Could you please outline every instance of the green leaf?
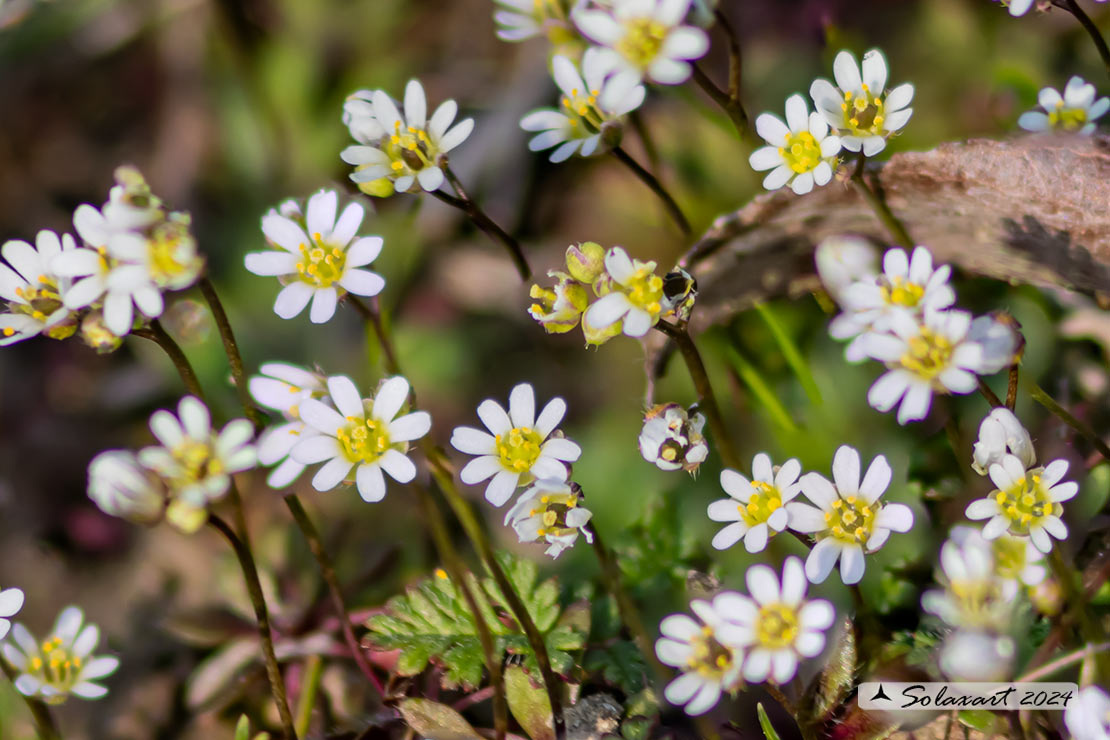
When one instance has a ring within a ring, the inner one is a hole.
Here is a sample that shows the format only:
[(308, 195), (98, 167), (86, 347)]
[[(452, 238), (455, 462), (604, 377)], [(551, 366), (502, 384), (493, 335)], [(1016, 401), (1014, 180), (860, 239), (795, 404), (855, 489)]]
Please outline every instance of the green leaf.
[(542, 685), (534, 684), (525, 670), (520, 665), (509, 665), (504, 674), (507, 702), (511, 713), (532, 740), (555, 740), (555, 735), (551, 705), (545, 689)]
[(587, 653), (584, 663), (585, 669), (590, 672), (600, 672), (609, 683), (620, 688), (627, 695), (635, 694), (644, 688), (647, 665), (642, 654), (635, 644), (627, 641), (619, 641), (603, 648), (593, 649)]
[(979, 709), (969, 709), (967, 710), (961, 710), (958, 714), (958, 718), (961, 724), (972, 729), (978, 730), (988, 735), (993, 734), (996, 723), (996, 715), (990, 711)]
[[(497, 558), (510, 583), (519, 596), (526, 610), (541, 632), (546, 632), (554, 625), (561, 612), (558, 600), (559, 595), (558, 586), (553, 578), (538, 584), (538, 566), (530, 560), (514, 557), (507, 552), (497, 553)], [(512, 620), (512, 611), (500, 588), (492, 578), (486, 578), (483, 582), (485, 592), (495, 607)]]
[(398, 703), (398, 709), (409, 726), (419, 735), (430, 740), (482, 740), (481, 736), (472, 727), (459, 713), (447, 705), (421, 698), (409, 698)]
[(244, 714), (239, 719), (237, 723), (234, 736), (234, 740), (249, 740), (250, 736), (250, 722), (248, 717)]
[(764, 734), (765, 740), (782, 740), (773, 727), (767, 714), (763, 707), (762, 703), (757, 703), (757, 709), (758, 719)]

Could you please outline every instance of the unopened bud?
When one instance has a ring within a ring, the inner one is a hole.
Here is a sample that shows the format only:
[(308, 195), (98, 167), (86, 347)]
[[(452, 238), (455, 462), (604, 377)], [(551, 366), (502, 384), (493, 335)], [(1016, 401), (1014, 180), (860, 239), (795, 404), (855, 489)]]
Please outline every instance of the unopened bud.
[(387, 178), (380, 178), (367, 182), (361, 182), (357, 184), (360, 191), (372, 197), (385, 198), (389, 197), (394, 194), (395, 190), (393, 183)]
[(987, 375), (995, 373), (1020, 361), (1024, 348), (1025, 340), (1020, 331), (1020, 324), (1010, 315), (1004, 312), (996, 312), (973, 319), (966, 340), (980, 344), (982, 351), (980, 363), (975, 369), (977, 373)]
[(96, 310), (89, 313), (82, 319), (80, 327), (81, 337), (85, 344), (94, 349), (102, 355), (117, 350), (122, 343), (122, 338), (115, 335), (108, 329), (101, 311)]
[(622, 333), (623, 329), (623, 320), (617, 321), (605, 328), (599, 329), (592, 327), (583, 319), (582, 324), (583, 333), (587, 346), (599, 346)]
[(692, 409), (688, 410), (676, 403), (656, 405), (645, 414), (645, 420), (639, 439), (639, 447), (643, 458), (663, 470), (685, 470), (693, 474), (708, 455), (708, 445), (702, 433), (706, 420), (702, 414)]
[(549, 276), (558, 278), (559, 282), (549, 289), (533, 284), (529, 295), (535, 302), (529, 307), (529, 312), (535, 320), (541, 324), (548, 333), (566, 333), (576, 327), (588, 304), (588, 294), (585, 286), (574, 280), (567, 274), (551, 270)]
[(1063, 605), (1063, 593), (1059, 582), (1053, 578), (1047, 578), (1035, 586), (1029, 589), (1030, 600), (1038, 612), (1048, 617), (1054, 617), (1060, 613)]
[(566, 260), (567, 270), (574, 279), (586, 285), (592, 285), (604, 272), (604, 265), (605, 249), (599, 244), (595, 242), (586, 242), (577, 246), (571, 245), (566, 252)]

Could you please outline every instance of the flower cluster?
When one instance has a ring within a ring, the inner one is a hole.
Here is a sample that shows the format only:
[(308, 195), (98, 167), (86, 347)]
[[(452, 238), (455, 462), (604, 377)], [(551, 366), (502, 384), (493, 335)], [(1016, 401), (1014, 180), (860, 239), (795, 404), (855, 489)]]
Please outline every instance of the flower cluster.
[(383, 247), (383, 240), (378, 236), (356, 237), (365, 214), (361, 204), (351, 202), (338, 214), (338, 194), (331, 190), (322, 190), (308, 199), (306, 213), (302, 213), (299, 205), (291, 200), (282, 203), (279, 209), (272, 209), (261, 219), (262, 230), (271, 248), (265, 251), (248, 253), (245, 257), (245, 268), (256, 275), (277, 277), (284, 287), (276, 297), (274, 312), (283, 319), (290, 319), (300, 314), (311, 300), (310, 318), (312, 323), (324, 323), (334, 316), (338, 299), (348, 292), (358, 296), (375, 296), (384, 289), (385, 281), (380, 275), (364, 268), (376, 259)]
[(197, 281), (205, 265), (191, 233), (188, 213), (167, 211), (161, 199), (154, 195), (140, 173), (131, 167), (121, 167), (115, 173), (116, 183), (101, 210), (87, 204), (77, 207), (72, 221), (81, 243), (72, 236), (44, 230), (37, 234), (35, 246), (20, 240), (7, 241), (0, 250), (8, 265), (0, 264), (0, 297), (7, 301), (7, 309), (0, 313), (0, 347), (41, 334), (57, 339), (66, 339), (80, 330), (84, 341), (100, 351), (112, 351), (136, 325), (136, 308), (143, 321), (159, 317), (164, 309), (163, 291), (183, 290)]
[(952, 307), (957, 296), (948, 281), (952, 270), (946, 264), (935, 268), (931, 252), (919, 245), (909, 254), (900, 248), (892, 248), (883, 255), (883, 272), (876, 274), (862, 268), (864, 257), (856, 254), (858, 280), (844, 286), (845, 265), (818, 257), (818, 271), (836, 297), (844, 311), (830, 323), (830, 333), (835, 339), (850, 340), (845, 353), (848, 360), (854, 362), (869, 358), (885, 363), (887, 370), (871, 388), (867, 397), (872, 407), (884, 413), (898, 406), (898, 422), (902, 424), (926, 418), (934, 393), (968, 394), (977, 389), (977, 376), (995, 373), (1017, 361), (1023, 344), (1014, 322), (1006, 316), (988, 315), (973, 320), (971, 314)]
[(343, 110), (343, 121), (358, 144), (347, 147), (341, 154), (342, 160), (356, 168), (349, 178), (370, 195), (385, 197), (397, 192), (436, 191), (444, 184), (448, 153), (468, 138), (474, 126), (474, 119), (467, 118), (455, 124), (458, 108), (454, 100), (445, 101), (428, 117), (425, 91), (420, 82), (414, 79), (409, 81), (405, 89), (402, 113), (397, 104), (384, 90), (359, 90), (348, 97)]
[(826, 641), (825, 633), (836, 618), (831, 603), (821, 599), (806, 599), (807, 582), (801, 560), (791, 556), (784, 564), (781, 580), (768, 565), (754, 565), (748, 569), (745, 578), (750, 596), (727, 590), (717, 594), (712, 601), (695, 600), (689, 605), (700, 622), (684, 614), (669, 615), (660, 624), (661, 637), (656, 644), (656, 653), (661, 661), (680, 670), (680, 675), (665, 688), (664, 695), (671, 704), (684, 705), (688, 715), (701, 715), (716, 705), (722, 693), (736, 690), (743, 679), (750, 682), (772, 681), (780, 686), (788, 682), (796, 675), (800, 658), (813, 658), (823, 651)]
[(180, 400), (177, 415), (167, 410), (156, 411), (150, 418), (150, 430), (160, 444), (144, 448), (137, 453), (125, 450), (111, 450), (101, 453), (90, 462), (88, 472), (88, 492), (91, 499), (106, 513), (144, 524), (155, 524), (163, 518), (184, 532), (194, 532), (208, 519), (208, 504), (224, 497), (232, 484), (231, 475), (254, 467), (257, 457), (252, 440), (254, 434), (252, 426), (246, 419), (234, 419), (218, 432), (213, 429), (208, 408), (197, 397), (187, 396)]
[(756, 132), (768, 143), (751, 154), (749, 162), (756, 171), (769, 171), (762, 184), (766, 190), (776, 190), (788, 184), (796, 194), (802, 195), (830, 181), (838, 164), (841, 149), (873, 157), (884, 149), (887, 141), (905, 126), (912, 115), (913, 86), (908, 83), (887, 90), (888, 69), (884, 55), (876, 48), (865, 53), (861, 66), (849, 51), (841, 51), (834, 60), (834, 84), (824, 79), (814, 80), (809, 91), (816, 110), (812, 113), (803, 95), (795, 94), (786, 99), (786, 121), (766, 112), (756, 118)]
[(646, 412), (643, 427), (639, 437), (639, 449), (644, 459), (662, 470), (671, 471), (681, 469), (691, 473), (695, 472), (708, 455), (708, 444), (702, 432), (706, 422), (705, 416), (693, 408), (687, 410), (675, 402), (654, 406)]
[[(534, 284), (530, 294), (535, 303), (529, 308), (530, 315), (550, 333), (566, 333), (581, 323), (587, 345), (599, 345), (620, 334), (632, 337), (643, 337), (661, 318), (672, 314), (685, 315), (693, 305), (696, 287), (692, 277), (679, 268), (664, 277), (657, 276), (655, 261), (644, 262), (631, 258), (622, 247), (613, 247), (607, 251), (597, 243), (588, 242), (568, 248), (566, 255), (567, 272), (549, 271), (549, 276), (559, 280), (550, 290)], [(596, 299), (590, 304), (591, 291)]]

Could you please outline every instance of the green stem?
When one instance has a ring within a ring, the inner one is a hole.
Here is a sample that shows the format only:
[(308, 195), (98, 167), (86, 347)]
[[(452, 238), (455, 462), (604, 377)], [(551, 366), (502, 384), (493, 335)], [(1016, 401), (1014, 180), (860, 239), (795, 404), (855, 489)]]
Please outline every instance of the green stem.
[(652, 191), (659, 199), (684, 236), (688, 236), (692, 233), (689, 223), (678, 204), (655, 176), (632, 158), (628, 153), (618, 146), (611, 150), (612, 154)]
[(1098, 28), (1092, 20), (1082, 9), (1075, 0), (1059, 0), (1053, 4), (1070, 11), (1091, 38), (1106, 69), (1110, 74), (1110, 49)]
[(1004, 403), (1002, 401), (986, 383), (982, 378), (978, 378), (978, 389), (980, 393), (988, 402), (992, 408), (1004, 407)]
[(1050, 396), (1034, 381), (1030, 380), (1028, 384), (1028, 388), (1033, 399), (1048, 409), (1082, 436), (1088, 439), (1105, 459), (1110, 460), (1110, 447), (1092, 430), (1068, 411)]
[(318, 531), (298, 497), (292, 493), (283, 498), (285, 503), (307, 543), (312, 554), (316, 561), (328, 590), (335, 611), (340, 622), (341, 631), (348, 648), (359, 669), (374, 686), (379, 695), (384, 695), (384, 687), (367, 660), (354, 633), (349, 614), (333, 565)]
[[(40, 700), (20, 694), (31, 714), (39, 740), (63, 740), (58, 727), (47, 705)], [(0, 668), (13, 684), (18, 677), (18, 671), (2, 657), (0, 657)]]
[(1036, 668), (1017, 678), (1014, 682), (1035, 682), (1054, 674), (1074, 664), (1082, 661), (1094, 654), (1110, 650), (1110, 641), (1098, 644), (1088, 644), (1082, 648)]
[(493, 692), (493, 703), (495, 740), (505, 740), (508, 724), (508, 709), (500, 654), (496, 650), (492, 633), (463, 570), (458, 566), (461, 561), (451, 541), (442, 513), (429, 490), (422, 485), (416, 484), (422, 508), (442, 563), (452, 581), (462, 594), (474, 618), (475, 625)]
[(783, 328), (772, 308), (763, 302), (756, 302), (755, 308), (767, 326), (783, 354), (784, 358), (797, 377), (807, 395), (815, 405), (823, 405), (823, 400), (814, 377), (796, 345)]
[(199, 283), (201, 291), (212, 313), (218, 329), (229, 364), (237, 395), (246, 414), (253, 424), (257, 432), (266, 426), (266, 420), (254, 404), (250, 394), (241, 356), (230, 322), (213, 284), (206, 275)]
[[(392, 374), (400, 374), (401, 370), (391, 340), (382, 320), (379, 310), (374, 306), (368, 305), (356, 296), (348, 294), (345, 298), (360, 314), (373, 330), (384, 355), (386, 369)], [(371, 299), (372, 302), (377, 299)]]
[(736, 129), (737, 133), (742, 139), (747, 136), (748, 126), (748, 116), (739, 101), (732, 99), (730, 95), (719, 87), (697, 64), (692, 64), (692, 75), (695, 82), (728, 116)]
[(683, 358), (695, 388), (700, 398), (700, 408), (705, 412), (708, 423), (715, 438), (720, 456), (726, 467), (740, 469), (740, 460), (733, 449), (729, 435), (703, 361), (699, 352), (685, 325), (676, 325), (660, 320), (654, 327), (674, 340)]
[(867, 157), (861, 153), (858, 158), (856, 168), (851, 179), (859, 192), (894, 239), (894, 243), (908, 249), (913, 247), (914, 243), (901, 221), (897, 218), (881, 196), (864, 178), (864, 165)]
[(447, 165), (443, 169), (445, 177), (455, 191), (456, 197), (439, 190), (431, 191), (432, 196), (466, 213), (472, 223), (494, 240), (500, 243), (507, 249), (522, 280), (527, 281), (531, 276), (531, 270), (519, 242), (494, 221), (470, 198), (457, 177)]
[(241, 537), (226, 522), (214, 514), (209, 514), (209, 522), (230, 544), (238, 559), (247, 587), (248, 594), (256, 615), (257, 627), (261, 641), (264, 661), (274, 700), (277, 707), (286, 740), (296, 740), (298, 736), (288, 702), (284, 683), (274, 646), (269, 614), (247, 532), (241, 498), (233, 482), (229, 495)]
[(160, 346), (173, 363), (188, 391), (202, 401), (205, 401), (205, 395), (194, 370), (185, 354), (177, 343), (166, 331), (158, 320), (154, 319), (150, 321), (149, 327), (134, 330), (132, 334), (154, 342)]
[(310, 728), (310, 724), (323, 671), (323, 661), (319, 655), (312, 655), (307, 658), (305, 666), (305, 675), (302, 682), (303, 686), (299, 697), (296, 711), (295, 728), (299, 735), (303, 737), (307, 735)]

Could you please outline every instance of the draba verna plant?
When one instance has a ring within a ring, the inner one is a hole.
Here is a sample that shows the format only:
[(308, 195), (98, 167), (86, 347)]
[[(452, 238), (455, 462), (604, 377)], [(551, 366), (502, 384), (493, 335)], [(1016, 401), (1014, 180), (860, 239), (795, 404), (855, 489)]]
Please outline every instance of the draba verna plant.
[(0, 25), (0, 539), (0, 740), (415, 740), (741, 740), (1110, 739), (1110, 117), (1110, 5), (1101, 0), (455, 0), (268, 0), (174, 3), (2, 0)]

